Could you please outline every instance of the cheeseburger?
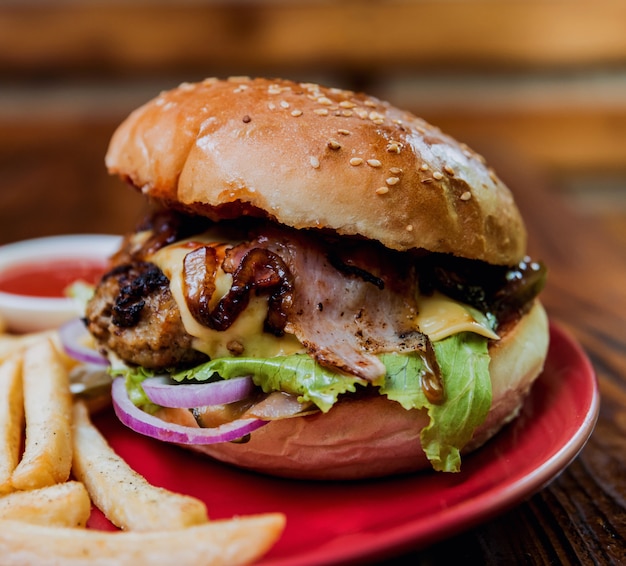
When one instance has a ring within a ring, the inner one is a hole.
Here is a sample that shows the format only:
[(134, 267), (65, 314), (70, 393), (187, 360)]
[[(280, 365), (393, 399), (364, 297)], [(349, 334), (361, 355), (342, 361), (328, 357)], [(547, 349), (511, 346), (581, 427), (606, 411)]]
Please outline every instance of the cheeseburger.
[(185, 446), (237, 466), (287, 478), (349, 479), (411, 472), (426, 468), (453, 473), (461, 468), (461, 455), (478, 448), (517, 415), (533, 381), (542, 370), (548, 347), (548, 323), (537, 297), (546, 276), (543, 266), (527, 257), (525, 228), (509, 190), (478, 154), (412, 114), (365, 94), (284, 80), (235, 78), (180, 85), (135, 110), (115, 131), (105, 159), (108, 169), (146, 196), (150, 206), (147, 216), (125, 240), (86, 308), (86, 325), (111, 363), (113, 404), (121, 421), (140, 433)]

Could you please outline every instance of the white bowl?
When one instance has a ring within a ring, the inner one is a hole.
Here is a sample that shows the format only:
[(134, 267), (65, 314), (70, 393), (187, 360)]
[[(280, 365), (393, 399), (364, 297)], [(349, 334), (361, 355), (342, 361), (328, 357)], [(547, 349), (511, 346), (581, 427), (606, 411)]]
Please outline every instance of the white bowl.
[[(122, 237), (109, 235), (79, 234), (38, 238), (21, 241), (0, 246), (0, 273), (8, 269), (29, 265), (41, 261), (47, 263), (51, 260), (94, 259), (105, 259), (112, 255), (119, 246)], [(37, 297), (4, 292), (0, 291), (0, 317), (6, 324), (8, 331), (20, 333), (37, 331), (57, 327), (72, 318), (82, 314), (79, 304), (71, 298), (57, 298)]]

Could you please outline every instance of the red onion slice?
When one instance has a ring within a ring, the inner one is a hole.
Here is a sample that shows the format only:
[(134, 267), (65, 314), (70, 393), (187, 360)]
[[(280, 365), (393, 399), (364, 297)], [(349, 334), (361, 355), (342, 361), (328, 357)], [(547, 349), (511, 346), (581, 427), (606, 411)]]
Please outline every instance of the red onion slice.
[(136, 432), (162, 441), (180, 444), (191, 444), (204, 445), (232, 441), (241, 438), (268, 423), (259, 419), (240, 419), (212, 428), (197, 428), (168, 423), (139, 409), (130, 400), (127, 394), (124, 378), (117, 378), (113, 381), (112, 390), (112, 399), (115, 412), (122, 423)]
[(104, 366), (109, 366), (109, 361), (96, 350), (85, 345), (84, 342), (89, 338), (89, 334), (85, 326), (80, 318), (75, 318), (62, 325), (59, 329), (59, 335), (61, 343), (68, 356), (80, 362), (90, 364)]
[(192, 408), (213, 405), (227, 404), (247, 398), (253, 391), (255, 387), (252, 378), (248, 376), (206, 383), (173, 384), (165, 377), (148, 378), (142, 382), (143, 389), (150, 401), (163, 407), (176, 408)]

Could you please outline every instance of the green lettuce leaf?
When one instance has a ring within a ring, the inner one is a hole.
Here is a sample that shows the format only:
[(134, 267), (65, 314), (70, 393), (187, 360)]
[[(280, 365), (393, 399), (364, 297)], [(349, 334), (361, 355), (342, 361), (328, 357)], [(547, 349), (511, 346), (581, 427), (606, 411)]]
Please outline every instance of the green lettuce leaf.
[(301, 402), (312, 402), (325, 412), (329, 410), (341, 394), (356, 391), (356, 385), (367, 385), (366, 381), (358, 377), (341, 374), (320, 366), (306, 353), (264, 359), (256, 358), (220, 358), (212, 360), (194, 368), (176, 373), (171, 376), (176, 382), (191, 379), (203, 381), (210, 379), (216, 374), (225, 379), (247, 375), (251, 375), (255, 384), (262, 388), (264, 392), (281, 391), (298, 395)]
[[(387, 369), (387, 375), (379, 386), (379, 392), (408, 409), (422, 409), (427, 411), (430, 421), (421, 434), (422, 447), (435, 470), (453, 472), (460, 470), (460, 451), (471, 438), (474, 430), (484, 421), (491, 405), (491, 385), (488, 368), (489, 360), (486, 338), (467, 332), (449, 337), (433, 344), (444, 382), (445, 398), (442, 404), (430, 404), (423, 391), (420, 379), (425, 367), (419, 354), (383, 354), (381, 360)], [(355, 392), (358, 386), (373, 386), (364, 380), (357, 377), (338, 373), (322, 367), (305, 353), (264, 359), (254, 358), (218, 358), (193, 368), (171, 374), (172, 379), (180, 382), (188, 380), (205, 381), (221, 377), (227, 379), (251, 374), (255, 384), (265, 392), (284, 391), (297, 395), (300, 401), (313, 403), (326, 413), (342, 394)], [(140, 367), (115, 372), (124, 374), (131, 401), (151, 413), (157, 408), (148, 400), (141, 386), (142, 381), (154, 374)]]
[(491, 406), (491, 383), (489, 373), (489, 357), (486, 338), (467, 332), (449, 337), (433, 344), (443, 377), (445, 398), (442, 404), (432, 404), (426, 399), (419, 380), (412, 377), (420, 375), (423, 370), (422, 360), (417, 355), (385, 355), (382, 359), (387, 368), (387, 375), (381, 392), (407, 409), (426, 409), (431, 421), (421, 434), (421, 444), (434, 469), (440, 471), (455, 472), (460, 470), (460, 450), (469, 442), (476, 427), (483, 423)]

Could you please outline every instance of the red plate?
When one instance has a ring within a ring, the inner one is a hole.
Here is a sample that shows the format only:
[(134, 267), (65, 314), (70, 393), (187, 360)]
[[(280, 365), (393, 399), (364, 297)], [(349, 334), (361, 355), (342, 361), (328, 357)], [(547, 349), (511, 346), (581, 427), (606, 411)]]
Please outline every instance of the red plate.
[[(206, 502), (212, 518), (276, 511), (286, 513), (287, 525), (283, 536), (261, 563), (266, 566), (339, 564), (348, 561), (388, 557), (403, 550), (422, 547), (475, 525), (512, 506), (539, 489), (556, 476), (574, 459), (589, 437), (597, 419), (599, 399), (594, 372), (582, 349), (561, 329), (552, 325), (550, 348), (545, 370), (534, 386), (519, 418), (477, 453), (464, 459), (462, 472), (458, 474), (423, 473), (405, 477), (353, 482), (317, 482), (275, 479), (231, 468), (175, 447), (135, 434), (119, 423), (111, 412), (97, 416), (96, 422), (117, 452), (154, 484), (201, 498)], [(95, 512), (90, 523), (91, 528), (107, 528), (105, 520)]]

